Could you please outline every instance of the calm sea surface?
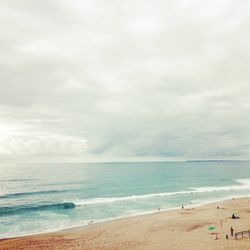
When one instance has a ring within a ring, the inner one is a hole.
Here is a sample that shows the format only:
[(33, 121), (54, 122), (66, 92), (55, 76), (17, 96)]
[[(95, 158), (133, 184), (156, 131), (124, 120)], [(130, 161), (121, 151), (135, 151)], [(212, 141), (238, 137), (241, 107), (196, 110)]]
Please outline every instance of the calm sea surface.
[(248, 196), (250, 192), (250, 162), (237, 161), (233, 162), (178, 162), (146, 163), (90, 163), (38, 164), (0, 165), (0, 238), (59, 230), (76, 226), (80, 226), (107, 220), (155, 211), (159, 208), (164, 209), (170, 209), (184, 205), (190, 207), (210, 202), (241, 196)]

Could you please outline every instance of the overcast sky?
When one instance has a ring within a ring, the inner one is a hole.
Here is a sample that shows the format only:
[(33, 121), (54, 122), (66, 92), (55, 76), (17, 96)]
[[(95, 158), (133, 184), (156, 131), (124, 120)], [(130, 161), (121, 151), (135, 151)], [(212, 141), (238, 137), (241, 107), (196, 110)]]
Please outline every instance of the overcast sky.
[(90, 161), (116, 160), (235, 159), (249, 159), (250, 149), (250, 1), (244, 0), (153, 0), (21, 0), (1, 0), (0, 5), (0, 159), (63, 159)]

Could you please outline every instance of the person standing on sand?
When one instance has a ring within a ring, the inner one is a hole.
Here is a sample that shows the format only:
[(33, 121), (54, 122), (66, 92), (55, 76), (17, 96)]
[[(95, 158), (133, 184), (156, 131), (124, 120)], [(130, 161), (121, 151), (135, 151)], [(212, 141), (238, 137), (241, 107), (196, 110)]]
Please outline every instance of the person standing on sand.
[(184, 209), (184, 205), (182, 205), (182, 211)]
[(233, 232), (234, 234), (234, 230), (231, 226), (230, 230), (232, 238), (234, 236)]

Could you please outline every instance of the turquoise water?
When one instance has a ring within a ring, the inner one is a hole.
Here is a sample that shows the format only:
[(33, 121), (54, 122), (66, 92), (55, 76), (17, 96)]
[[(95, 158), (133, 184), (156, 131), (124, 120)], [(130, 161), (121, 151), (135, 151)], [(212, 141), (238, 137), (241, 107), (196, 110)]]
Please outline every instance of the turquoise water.
[(86, 225), (97, 222), (155, 211), (159, 208), (164, 209), (171, 209), (183, 205), (192, 207), (192, 206), (239, 196), (248, 196), (250, 192), (250, 162), (234, 161), (230, 162), (176, 162), (146, 163), (92, 163), (36, 164), (0, 165), (0, 238), (52, 231), (78, 226)]

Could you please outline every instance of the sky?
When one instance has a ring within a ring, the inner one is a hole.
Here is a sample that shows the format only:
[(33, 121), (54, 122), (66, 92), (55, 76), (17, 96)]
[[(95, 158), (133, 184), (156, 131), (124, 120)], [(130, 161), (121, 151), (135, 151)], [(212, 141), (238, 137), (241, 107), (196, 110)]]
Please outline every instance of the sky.
[(250, 159), (250, 32), (250, 1), (244, 0), (187, 0), (65, 0), (1, 0), (0, 5), (0, 161), (9, 160), (102, 161), (216, 159)]

